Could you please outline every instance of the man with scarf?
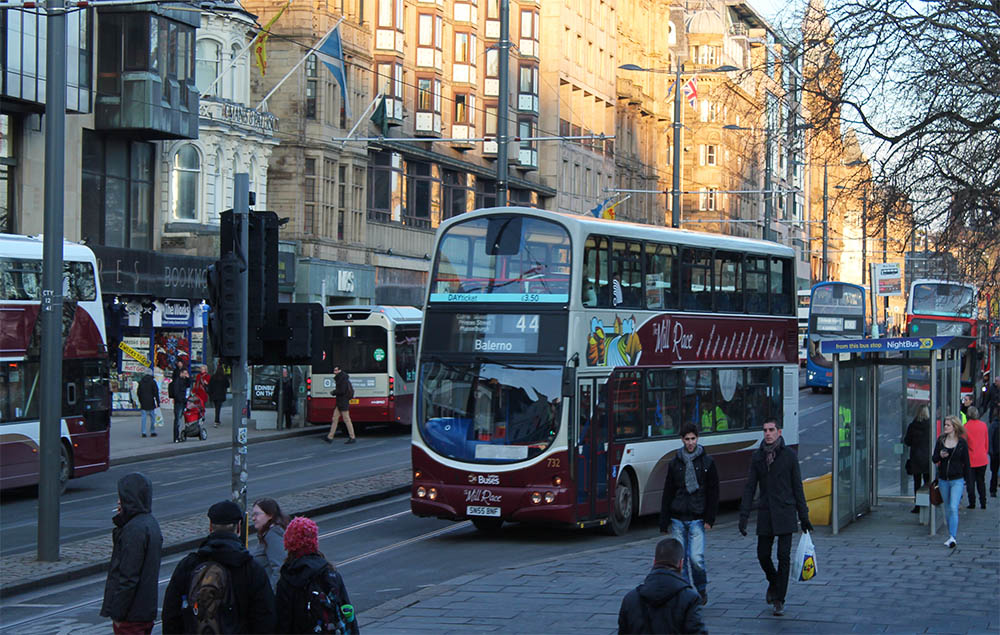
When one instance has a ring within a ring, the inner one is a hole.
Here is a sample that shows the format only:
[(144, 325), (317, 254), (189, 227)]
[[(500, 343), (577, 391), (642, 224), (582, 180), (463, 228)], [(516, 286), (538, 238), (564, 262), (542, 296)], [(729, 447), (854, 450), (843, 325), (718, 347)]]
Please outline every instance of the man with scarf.
[[(780, 425), (776, 419), (770, 418), (763, 424), (764, 440), (753, 453), (740, 509), (739, 531), (743, 536), (747, 536), (747, 526), (756, 488), (760, 488), (756, 533), (758, 537), (757, 554), (760, 565), (767, 578), (766, 602), (773, 605), (774, 615), (783, 615), (790, 568), (790, 554), (792, 535), (800, 525), (803, 532), (813, 531), (803, 489), (799, 463), (795, 452), (785, 446)], [(774, 540), (777, 535), (778, 541), (777, 555), (778, 565), (776, 570), (771, 555)]]
[(707, 575), (704, 556), (705, 542), (705, 530), (710, 530), (716, 519), (719, 496), (719, 479), (715, 463), (698, 442), (699, 429), (694, 423), (686, 423), (681, 430), (683, 445), (668, 466), (664, 485), (660, 515), (660, 529), (662, 533), (671, 533), (684, 547), (685, 561), (690, 563), (690, 577), (686, 567), (681, 571), (686, 580), (693, 583), (700, 596), (702, 605), (707, 604)]

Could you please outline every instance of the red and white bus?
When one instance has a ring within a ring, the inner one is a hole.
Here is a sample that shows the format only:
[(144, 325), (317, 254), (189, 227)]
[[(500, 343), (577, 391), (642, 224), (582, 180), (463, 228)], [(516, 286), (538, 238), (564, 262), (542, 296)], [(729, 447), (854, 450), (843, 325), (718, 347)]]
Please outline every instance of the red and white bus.
[[(963, 353), (961, 363), (961, 393), (973, 393), (976, 376), (980, 363), (980, 350), (977, 345), (978, 339), (978, 295), (976, 287), (970, 284), (937, 280), (922, 279), (911, 282), (906, 308), (906, 332), (909, 337), (962, 336), (974, 338), (968, 349)], [(923, 402), (929, 400), (929, 379), (919, 371), (911, 371), (908, 381), (908, 395), (911, 400)]]
[(425, 310), (412, 441), (412, 510), (415, 515), (472, 521), (479, 529), (497, 529), (505, 521), (554, 523), (581, 527), (599, 525), (617, 534), (626, 532), (634, 516), (658, 513), (667, 464), (681, 446), (680, 424), (694, 422), (719, 468), (723, 499), (740, 497), (753, 449), (761, 442), (764, 419), (774, 416), (783, 422), (786, 444), (798, 445), (798, 356), (793, 249), (773, 243), (515, 207), (479, 210), (447, 220), (439, 227)]
[[(40, 323), (40, 298), (42, 283), (42, 242), (40, 238), (2, 234), (0, 238), (0, 489), (38, 484), (39, 479)], [(107, 470), (109, 465), (110, 398), (108, 360), (103, 309), (96, 259), (91, 249), (66, 241), (63, 248), (64, 269), (63, 284), (63, 366), (60, 484), (64, 488), (69, 479)]]
[(421, 310), (406, 306), (363, 306), (327, 307), (324, 317), (324, 345), (323, 362), (312, 366), (307, 382), (307, 421), (316, 424), (329, 424), (335, 407), (333, 370), (336, 365), (349, 374), (355, 392), (349, 408), (353, 425), (372, 423), (396, 423), (410, 426), (411, 420), (421, 318)]

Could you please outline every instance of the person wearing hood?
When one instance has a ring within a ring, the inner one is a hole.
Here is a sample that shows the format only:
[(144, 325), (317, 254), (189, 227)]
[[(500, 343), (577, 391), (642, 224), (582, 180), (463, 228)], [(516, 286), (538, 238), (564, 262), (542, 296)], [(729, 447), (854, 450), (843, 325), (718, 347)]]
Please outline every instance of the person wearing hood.
[(100, 616), (112, 618), (114, 634), (150, 633), (157, 615), (158, 601), (158, 579), (161, 557), (162, 537), (158, 523), (151, 513), (152, 487), (149, 479), (140, 473), (131, 473), (118, 480), (118, 511), (114, 518), (113, 549)]
[(198, 618), (211, 619), (207, 611), (197, 616), (194, 610), (197, 604), (192, 597), (189, 603), (188, 593), (191, 589), (194, 575), (199, 566), (206, 563), (218, 563), (228, 572), (229, 588), (233, 602), (232, 606), (221, 606), (222, 612), (218, 621), (223, 625), (221, 632), (252, 633), (274, 633), (275, 607), (274, 596), (266, 571), (258, 564), (244, 547), (239, 535), (244, 514), (235, 502), (224, 500), (211, 506), (208, 513), (210, 534), (201, 544), (196, 552), (188, 554), (176, 567), (164, 595), (162, 615), (163, 634), (198, 632)]
[(684, 547), (676, 538), (665, 538), (657, 544), (652, 569), (642, 584), (631, 590), (624, 596), (619, 613), (619, 634), (643, 634), (708, 633), (701, 615), (701, 598), (685, 579), (682, 573), (684, 566)]
[(342, 577), (318, 550), (318, 528), (315, 522), (305, 517), (296, 517), (287, 526), (284, 536), (284, 545), (289, 557), (281, 569), (281, 574), (277, 587), (277, 612), (276, 633), (302, 634), (327, 631), (317, 624), (317, 615), (310, 605), (311, 599), (307, 591), (308, 587), (321, 588), (332, 599), (331, 604), (339, 605), (340, 611), (329, 610), (330, 618), (345, 622), (341, 627), (342, 632), (359, 635), (359, 626)]
[[(804, 493), (799, 463), (795, 452), (784, 444), (780, 423), (772, 417), (763, 423), (764, 440), (753, 453), (740, 508), (739, 531), (743, 536), (747, 536), (747, 526), (756, 488), (760, 488), (760, 495), (756, 528), (758, 560), (768, 582), (766, 602), (773, 605), (774, 615), (783, 615), (790, 568), (792, 534), (801, 526), (803, 532), (813, 532)], [(771, 554), (775, 536), (778, 540), (777, 557), (779, 566), (775, 569)]]
[(719, 483), (718, 472), (713, 460), (698, 442), (699, 432), (698, 426), (689, 422), (680, 428), (683, 447), (679, 449), (667, 468), (660, 513), (660, 533), (670, 533), (685, 546), (685, 561), (689, 564), (691, 572), (689, 577), (685, 566), (681, 571), (685, 578), (692, 582), (699, 594), (703, 605), (707, 603), (707, 574), (705, 564), (705, 531), (710, 530), (716, 521), (719, 496)]

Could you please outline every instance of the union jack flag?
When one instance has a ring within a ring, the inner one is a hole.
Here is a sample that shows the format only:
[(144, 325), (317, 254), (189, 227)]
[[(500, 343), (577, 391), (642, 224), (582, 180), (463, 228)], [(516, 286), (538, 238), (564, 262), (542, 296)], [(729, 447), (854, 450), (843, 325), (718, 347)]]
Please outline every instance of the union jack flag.
[(683, 87), (683, 93), (692, 108), (696, 107), (697, 93), (697, 76), (693, 76)]

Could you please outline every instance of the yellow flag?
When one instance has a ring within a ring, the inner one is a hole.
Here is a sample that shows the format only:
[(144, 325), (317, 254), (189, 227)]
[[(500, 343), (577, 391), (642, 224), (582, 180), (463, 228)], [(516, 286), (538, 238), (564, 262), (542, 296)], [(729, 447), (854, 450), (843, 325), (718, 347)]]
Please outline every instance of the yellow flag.
[(270, 34), (271, 28), (292, 2), (289, 0), (258, 34), (254, 43), (253, 48), (255, 53), (257, 64), (263, 77), (266, 73), (267, 62), (266, 57), (266, 42)]

